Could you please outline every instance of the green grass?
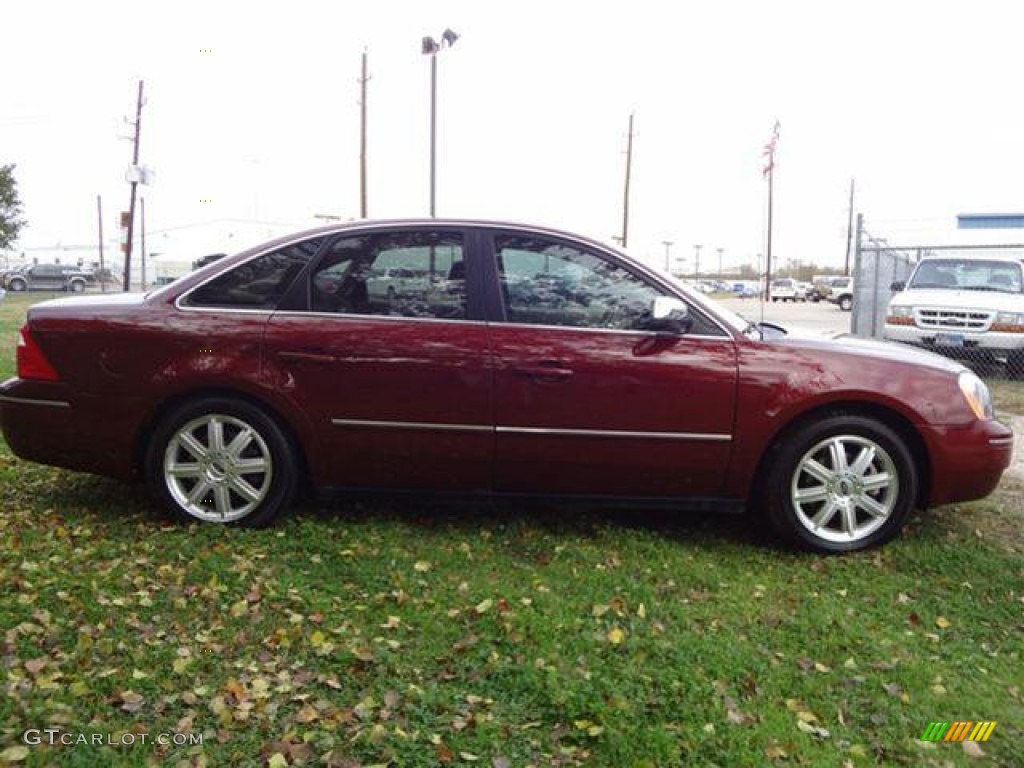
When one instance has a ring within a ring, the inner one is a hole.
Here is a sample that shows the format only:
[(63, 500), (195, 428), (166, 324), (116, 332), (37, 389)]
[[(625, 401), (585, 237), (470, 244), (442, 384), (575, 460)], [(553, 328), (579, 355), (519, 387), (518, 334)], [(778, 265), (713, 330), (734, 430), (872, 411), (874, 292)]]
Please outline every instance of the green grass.
[[(837, 559), (800, 555), (763, 545), (736, 519), (577, 510), (334, 504), (308, 504), (268, 531), (167, 525), (142, 489), (22, 462), (0, 449), (0, 568), (4, 696), (0, 697), (0, 764), (55, 765), (570, 766), (900, 766), (1019, 765), (1024, 721), (1021, 627), (1024, 542), (1019, 495), (1003, 490), (981, 503), (948, 507), (914, 520), (904, 535), (882, 550)], [(24, 745), (26, 728), (55, 728), (120, 741), (124, 734), (191, 733), (204, 736), (202, 746), (87, 746)], [(997, 720), (981, 761), (959, 744), (918, 741), (933, 720)], [(10, 374), (14, 335), (25, 310), (23, 296), (0, 307), (0, 371)], [(1018, 384), (995, 389), (1001, 403), (1019, 395)]]

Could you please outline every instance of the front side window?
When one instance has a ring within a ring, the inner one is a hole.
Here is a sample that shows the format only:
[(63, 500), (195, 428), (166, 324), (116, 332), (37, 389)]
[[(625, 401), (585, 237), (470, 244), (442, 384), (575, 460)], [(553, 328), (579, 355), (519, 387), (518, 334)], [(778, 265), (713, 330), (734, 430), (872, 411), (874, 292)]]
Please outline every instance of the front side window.
[(425, 231), (409, 231), (343, 236), (330, 245), (311, 274), (310, 297), (311, 309), (316, 312), (442, 319), (465, 319), (467, 298), (462, 239), (461, 233)]
[(514, 323), (624, 330), (643, 330), (650, 321), (653, 301), (664, 292), (647, 283), (615, 261), (561, 242), (540, 237), (504, 235), (496, 237), (495, 246), (508, 321)]
[(318, 237), (272, 251), (240, 264), (197, 288), (188, 295), (185, 301), (186, 305), (198, 307), (237, 308), (274, 310), (291, 284), (324, 242), (324, 238)]

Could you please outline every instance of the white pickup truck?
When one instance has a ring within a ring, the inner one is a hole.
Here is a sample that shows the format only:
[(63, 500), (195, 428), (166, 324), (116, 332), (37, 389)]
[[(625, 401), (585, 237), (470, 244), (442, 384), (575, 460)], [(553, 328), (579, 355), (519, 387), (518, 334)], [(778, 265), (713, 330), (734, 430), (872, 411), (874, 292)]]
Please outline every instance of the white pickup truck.
[(889, 302), (884, 330), (885, 339), (908, 343), (961, 359), (1005, 362), (1010, 375), (1024, 376), (1024, 255), (954, 256), (931, 256), (921, 260), (906, 283), (895, 283), (891, 286), (896, 293)]

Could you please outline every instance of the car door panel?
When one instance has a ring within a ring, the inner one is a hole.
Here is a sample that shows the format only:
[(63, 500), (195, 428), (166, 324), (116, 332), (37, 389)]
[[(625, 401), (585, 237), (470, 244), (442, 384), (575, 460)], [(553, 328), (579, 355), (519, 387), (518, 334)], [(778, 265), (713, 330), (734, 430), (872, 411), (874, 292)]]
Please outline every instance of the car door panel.
[(731, 448), (736, 372), (735, 348), (730, 339), (662, 338), (646, 333), (598, 332), (589, 330), (494, 324), (490, 332), (496, 363), (496, 451), (495, 488), (500, 492), (528, 492), (591, 495), (670, 496), (710, 496), (721, 490)]

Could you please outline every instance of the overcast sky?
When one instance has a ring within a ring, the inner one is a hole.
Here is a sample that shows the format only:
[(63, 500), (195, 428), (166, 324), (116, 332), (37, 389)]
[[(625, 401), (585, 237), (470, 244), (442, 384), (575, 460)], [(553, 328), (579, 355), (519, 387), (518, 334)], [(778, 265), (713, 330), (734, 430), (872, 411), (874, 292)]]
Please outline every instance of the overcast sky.
[(514, 219), (561, 227), (607, 241), (620, 232), (628, 118), (636, 114), (628, 250), (654, 264), (664, 264), (665, 240), (691, 270), (695, 244), (701, 244), (703, 261), (721, 247), (727, 264), (752, 261), (764, 250), (766, 193), (761, 154), (777, 119), (781, 125), (775, 180), (774, 257), (838, 266), (844, 259), (850, 182), (856, 177), (856, 205), (874, 234), (902, 244), (933, 243), (953, 239), (957, 212), (1024, 212), (1024, 130), (1019, 51), (1024, 5), (1017, 2), (719, 0), (715, 2), (413, 1), (138, 2), (9, 0), (4, 5), (5, 88), (0, 108), (0, 163), (14, 163), (28, 224), (18, 250), (96, 240), (96, 195), (103, 195), (107, 235), (113, 237), (117, 211), (127, 207), (131, 127), (138, 79), (146, 81), (140, 161), (156, 170), (156, 184), (144, 189), (151, 242), (174, 248), (173, 233), (210, 220), (258, 220), (297, 229), (314, 224), (313, 215), (359, 216), (359, 66), (363, 48), (369, 52), (369, 216), (425, 216), (429, 200), (429, 58), (420, 54), (420, 37), (452, 28), (461, 38), (439, 55), (437, 215)]

